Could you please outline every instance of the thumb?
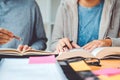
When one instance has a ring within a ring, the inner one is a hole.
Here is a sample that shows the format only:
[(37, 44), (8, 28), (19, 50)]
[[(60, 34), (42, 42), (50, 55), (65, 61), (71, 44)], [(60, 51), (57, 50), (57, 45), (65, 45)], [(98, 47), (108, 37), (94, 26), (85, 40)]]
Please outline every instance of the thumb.
[(73, 48), (80, 48), (80, 46), (73, 42), (72, 45)]

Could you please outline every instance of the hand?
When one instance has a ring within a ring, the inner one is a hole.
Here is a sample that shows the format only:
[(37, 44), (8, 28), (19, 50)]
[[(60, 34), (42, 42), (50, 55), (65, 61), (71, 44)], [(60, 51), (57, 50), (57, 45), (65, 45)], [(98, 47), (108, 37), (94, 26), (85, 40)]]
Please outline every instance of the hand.
[(75, 48), (79, 48), (79, 47), (76, 43), (72, 42), (71, 44), (71, 42), (68, 38), (64, 38), (59, 40), (57, 45), (56, 50), (55, 52), (59, 53), (60, 52), (64, 52), (69, 50), (70, 49)]
[(27, 45), (19, 45), (17, 49), (18, 51), (23, 52), (27, 51), (28, 50), (32, 50), (32, 48)]
[(5, 29), (1, 28), (0, 29), (0, 44), (4, 44), (10, 41), (13, 37), (14, 36), (13, 33)]
[(91, 51), (96, 48), (99, 47), (107, 47), (112, 45), (112, 43), (111, 39), (106, 39), (102, 40), (95, 40), (89, 43), (84, 46), (83, 45), (83, 49), (90, 51)]

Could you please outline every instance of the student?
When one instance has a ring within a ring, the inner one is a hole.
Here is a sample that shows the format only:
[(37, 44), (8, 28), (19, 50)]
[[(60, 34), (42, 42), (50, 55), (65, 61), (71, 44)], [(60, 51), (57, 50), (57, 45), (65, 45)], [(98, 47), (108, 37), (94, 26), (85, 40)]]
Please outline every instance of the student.
[[(51, 49), (53, 50), (57, 50), (58, 52), (65, 51), (69, 49), (82, 47), (83, 48), (86, 50), (90, 51), (94, 49), (95, 48), (99, 47), (120, 46), (120, 35), (119, 37), (120, 29), (120, 0), (62, 0), (60, 5), (58, 9), (58, 14), (57, 12), (56, 20), (53, 32), (52, 39)], [(71, 44), (70, 41), (73, 41)]]
[(6, 44), (2, 45), (0, 45), (0, 48), (16, 48), (21, 51), (22, 50), (32, 49), (45, 50), (46, 48), (46, 43), (47, 39), (45, 33), (43, 25), (43, 23), (40, 11), (39, 12), (39, 8), (36, 2), (34, 1), (36, 0), (0, 0), (0, 28), (2, 28), (6, 29), (10, 31), (15, 35), (20, 37), (21, 39), (21, 41), (16, 39), (11, 40), (11, 41)]

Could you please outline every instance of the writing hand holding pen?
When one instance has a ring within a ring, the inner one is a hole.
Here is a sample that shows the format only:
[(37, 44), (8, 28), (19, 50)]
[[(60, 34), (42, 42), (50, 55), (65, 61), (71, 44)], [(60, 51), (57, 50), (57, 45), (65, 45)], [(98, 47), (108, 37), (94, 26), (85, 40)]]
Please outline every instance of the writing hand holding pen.
[(72, 41), (71, 41), (67, 38), (62, 38), (64, 39), (60, 39), (58, 42), (57, 46), (56, 47), (56, 51), (55, 52), (59, 53), (60, 52), (64, 52), (70, 50), (68, 49), (79, 48), (81, 47), (79, 46), (75, 43)]
[(1, 28), (0, 29), (0, 44), (4, 44), (8, 42), (14, 38), (19, 39), (17, 40), (21, 40), (22, 39), (16, 36), (11, 32), (5, 29)]

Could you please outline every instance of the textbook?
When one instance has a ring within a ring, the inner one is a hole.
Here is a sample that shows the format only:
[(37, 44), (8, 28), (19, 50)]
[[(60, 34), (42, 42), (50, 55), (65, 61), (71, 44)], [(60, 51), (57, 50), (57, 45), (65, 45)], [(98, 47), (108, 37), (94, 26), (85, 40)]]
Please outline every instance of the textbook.
[(60, 53), (57, 57), (56, 59), (59, 60), (65, 60), (71, 58), (79, 57), (84, 58), (91, 58), (106, 59), (110, 59), (108, 58), (116, 59), (120, 59), (120, 47), (100, 47), (93, 50), (94, 51), (89, 52), (81, 48), (76, 49), (72, 49), (66, 52)]
[(7, 56), (31, 56), (44, 55), (57, 55), (57, 54), (49, 51), (37, 50), (28, 50), (23, 52), (16, 50), (18, 49), (6, 48), (0, 48), (0, 56), (4, 56), (2, 55)]

